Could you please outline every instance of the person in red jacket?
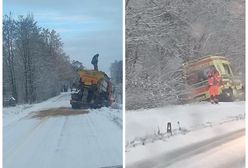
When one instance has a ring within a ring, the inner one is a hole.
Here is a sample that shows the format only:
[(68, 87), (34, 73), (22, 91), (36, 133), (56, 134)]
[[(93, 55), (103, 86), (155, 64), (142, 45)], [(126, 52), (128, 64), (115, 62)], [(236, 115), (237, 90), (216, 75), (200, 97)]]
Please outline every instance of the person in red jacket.
[(208, 82), (209, 88), (210, 102), (213, 104), (214, 103), (218, 104), (219, 100), (219, 90), (222, 82), (221, 77), (219, 73), (216, 69), (214, 69), (208, 73)]
[(209, 89), (210, 101), (213, 105), (214, 102), (215, 92), (214, 82), (214, 78), (213, 71), (210, 71), (208, 74), (208, 83)]
[(219, 101), (219, 93), (220, 87), (222, 84), (222, 82), (221, 77), (219, 73), (215, 68), (213, 72), (214, 82), (214, 90), (215, 94), (214, 101), (217, 105)]

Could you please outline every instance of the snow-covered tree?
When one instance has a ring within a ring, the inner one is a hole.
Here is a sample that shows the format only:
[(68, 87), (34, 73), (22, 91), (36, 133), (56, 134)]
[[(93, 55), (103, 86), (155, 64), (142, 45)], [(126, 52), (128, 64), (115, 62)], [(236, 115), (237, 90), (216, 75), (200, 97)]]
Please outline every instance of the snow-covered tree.
[(58, 33), (54, 30), (50, 30), (45, 28), (39, 27), (31, 14), (29, 14), (25, 17), (20, 15), (17, 19), (12, 19), (11, 15), (4, 16), (3, 25), (3, 97), (14, 96), (18, 103), (32, 103), (41, 101), (57, 95), (60, 93), (62, 87), (66, 85), (68, 87), (78, 73), (74, 70), (68, 56), (64, 53), (62, 41)]
[(189, 60), (207, 55), (221, 55), (227, 57), (235, 68), (235, 72), (239, 74), (244, 82), (245, 66), (244, 62), (245, 56), (245, 28), (244, 30), (245, 23), (244, 0), (222, 0), (218, 1), (206, 0), (199, 0), (195, 1), (189, 0), (126, 0), (126, 97), (127, 109), (133, 108), (150, 107), (173, 103), (178, 103), (178, 98), (185, 90), (183, 77), (181, 71), (181, 67), (182, 63)]
[[(3, 65), (4, 79), (5, 79), (4, 83), (3, 87), (4, 85), (3, 91), (4, 89), (5, 96), (9, 96), (11, 95), (16, 98), (18, 98), (17, 94), (17, 90), (16, 85), (17, 85), (16, 80), (16, 76), (15, 62), (16, 56), (15, 52), (16, 52), (14, 44), (16, 39), (16, 33), (15, 31), (16, 27), (16, 23), (13, 19), (10, 12), (10, 15), (8, 16), (4, 16), (3, 29)], [(8, 89), (8, 93), (7, 91)]]
[(123, 65), (122, 67), (123, 62), (121, 61), (115, 61), (115, 62), (111, 64), (110, 70), (111, 76), (111, 80), (113, 84), (113, 88), (115, 100), (119, 103), (122, 103), (122, 90), (123, 78), (122, 80), (123, 74)]

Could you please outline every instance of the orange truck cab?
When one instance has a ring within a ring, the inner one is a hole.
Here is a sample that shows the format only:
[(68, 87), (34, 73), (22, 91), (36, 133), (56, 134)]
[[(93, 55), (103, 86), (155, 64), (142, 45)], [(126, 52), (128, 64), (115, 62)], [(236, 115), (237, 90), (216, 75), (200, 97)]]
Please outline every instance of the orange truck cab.
[(187, 95), (185, 99), (192, 100), (197, 100), (199, 101), (208, 100), (210, 97), (208, 90), (209, 89), (208, 85), (207, 76), (211, 69), (216, 68), (220, 74), (222, 81), (222, 85), (219, 90), (220, 100), (223, 101), (232, 101), (239, 96), (242, 90), (243, 86), (240, 80), (239, 79), (235, 79), (235, 75), (233, 73), (230, 62), (224, 57), (222, 56), (207, 56), (202, 58), (190, 61), (183, 64), (184, 75), (188, 92), (187, 91)]

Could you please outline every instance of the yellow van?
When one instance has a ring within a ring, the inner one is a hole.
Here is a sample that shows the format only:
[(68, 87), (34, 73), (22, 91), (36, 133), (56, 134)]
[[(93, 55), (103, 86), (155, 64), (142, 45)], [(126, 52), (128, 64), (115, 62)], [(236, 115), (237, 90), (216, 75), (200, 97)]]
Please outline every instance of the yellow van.
[(219, 96), (220, 101), (232, 101), (239, 96), (242, 91), (243, 85), (242, 85), (240, 80), (239, 79), (235, 79), (235, 77), (232, 70), (230, 62), (224, 57), (222, 56), (207, 56), (202, 58), (190, 61), (183, 64), (184, 74), (185, 79), (188, 92), (187, 95), (187, 100), (191, 99), (191, 100), (195, 99), (200, 101), (207, 100), (211, 97), (210, 96), (208, 92), (208, 86), (207, 75), (210, 71), (211, 69), (216, 68), (219, 72), (221, 76), (222, 80), (222, 85), (220, 91), (219, 89), (220, 98)]

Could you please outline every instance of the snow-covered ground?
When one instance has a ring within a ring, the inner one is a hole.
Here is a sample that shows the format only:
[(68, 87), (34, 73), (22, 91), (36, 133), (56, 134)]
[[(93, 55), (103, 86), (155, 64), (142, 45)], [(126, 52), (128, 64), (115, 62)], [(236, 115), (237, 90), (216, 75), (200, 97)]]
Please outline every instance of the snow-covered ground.
[[(244, 132), (243, 130), (245, 126), (245, 103), (241, 102), (221, 103), (217, 105), (214, 105), (204, 102), (203, 103), (174, 106), (167, 106), (167, 107), (144, 110), (128, 111), (126, 114), (126, 163), (127, 167), (144, 167), (144, 164), (149, 166), (147, 167), (154, 167), (160, 162), (159, 158), (163, 158), (162, 162), (168, 162), (172, 158), (164, 156), (174, 153), (187, 146), (209, 140), (209, 142), (213, 142), (215, 137), (225, 136), (238, 130)], [(172, 135), (167, 132), (167, 123), (171, 121), (172, 129)], [(240, 151), (243, 156), (242, 164), (244, 165), (244, 150)], [(181, 155), (179, 151), (175, 156)], [(178, 168), (180, 164), (175, 164)], [(185, 160), (189, 160), (190, 156)], [(164, 163), (165, 167), (169, 167)], [(222, 143), (228, 143), (227, 141)]]
[[(47, 168), (51, 168), (58, 167), (62, 168), (75, 167), (101, 167), (122, 165), (122, 110), (118, 109), (105, 108), (88, 110), (72, 110), (69, 103), (70, 97), (70, 93), (65, 93), (41, 103), (30, 105), (20, 105), (3, 109), (3, 158), (4, 168), (17, 168), (24, 167)], [(68, 116), (67, 112), (72, 114)], [(42, 113), (47, 115), (39, 115)]]

